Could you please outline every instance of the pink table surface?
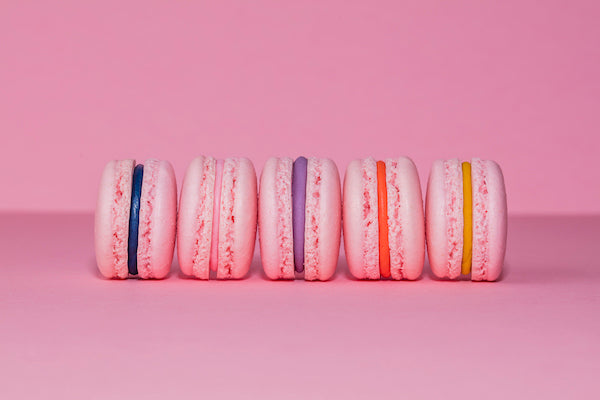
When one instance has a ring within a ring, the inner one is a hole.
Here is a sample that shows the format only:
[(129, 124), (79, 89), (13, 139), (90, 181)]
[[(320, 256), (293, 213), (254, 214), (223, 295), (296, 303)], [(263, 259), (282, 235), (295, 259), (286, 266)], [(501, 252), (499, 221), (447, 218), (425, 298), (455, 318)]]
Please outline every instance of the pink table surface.
[(483, 283), (435, 281), (428, 272), (417, 282), (361, 282), (350, 279), (343, 255), (334, 281), (323, 283), (266, 281), (257, 256), (250, 277), (241, 281), (198, 281), (180, 278), (177, 268), (165, 281), (106, 281), (96, 273), (93, 248), (93, 217), (85, 214), (26, 215), (0, 214), (0, 398), (248, 398), (557, 398), (599, 398), (600, 348), (600, 266), (597, 255), (600, 238), (600, 217), (510, 217), (506, 272), (499, 283)]

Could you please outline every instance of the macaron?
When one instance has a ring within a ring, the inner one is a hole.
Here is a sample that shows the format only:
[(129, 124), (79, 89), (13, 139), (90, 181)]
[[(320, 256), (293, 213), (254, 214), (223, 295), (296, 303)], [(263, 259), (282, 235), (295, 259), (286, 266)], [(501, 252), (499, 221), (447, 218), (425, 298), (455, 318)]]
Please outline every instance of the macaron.
[(262, 171), (260, 183), (258, 223), (261, 258), (265, 273), (269, 279), (293, 279), (297, 277), (311, 281), (318, 280), (322, 281), (330, 279), (334, 275), (338, 261), (341, 230), (341, 189), (338, 169), (334, 162), (328, 159), (299, 157), (295, 160), (285, 157), (280, 158), (275, 157), (268, 159)]
[(246, 158), (238, 158), (216, 159), (212, 157), (199, 156), (192, 160), (186, 171), (181, 191), (178, 219), (177, 250), (179, 265), (183, 274), (201, 279), (215, 278), (220, 279), (241, 279), (248, 273), (252, 260), (255, 246), (257, 213), (257, 179), (253, 163)]
[(424, 263), (425, 245), (423, 206), (421, 189), (416, 166), (410, 158), (401, 157), (377, 161), (372, 158), (353, 160), (347, 168), (344, 180), (343, 219), (344, 244), (346, 257), (350, 272), (357, 279), (375, 280), (383, 278), (415, 280), (421, 275)]
[(457, 159), (438, 160), (433, 163), (428, 182), (426, 202), (426, 232), (429, 261), (434, 275), (440, 278), (456, 279), (461, 276), (469, 276), (474, 281), (493, 281), (498, 279), (502, 271), (506, 246), (507, 224), (507, 207), (505, 186), (502, 171), (498, 164), (493, 161), (474, 158), (464, 163)]
[(104, 169), (101, 179), (95, 217), (95, 246), (97, 265), (102, 275), (107, 278), (124, 279), (130, 277), (162, 279), (167, 276), (171, 266), (175, 242), (177, 200), (176, 181), (173, 169), (170, 162), (150, 159), (141, 164), (136, 164), (135, 160), (116, 160), (108, 162)]

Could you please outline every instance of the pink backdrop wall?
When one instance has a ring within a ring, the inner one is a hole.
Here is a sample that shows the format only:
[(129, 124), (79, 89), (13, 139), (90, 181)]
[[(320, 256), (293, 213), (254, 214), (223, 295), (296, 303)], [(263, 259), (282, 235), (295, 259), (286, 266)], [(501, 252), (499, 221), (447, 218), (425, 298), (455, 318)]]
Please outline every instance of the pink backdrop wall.
[(189, 161), (197, 154), (249, 156), (259, 172), (268, 155), (313, 155), (333, 157), (342, 173), (349, 161), (356, 157), (409, 155), (416, 161), (424, 185), (433, 159), (476, 156), (498, 160), (503, 167), (508, 188), (511, 213), (600, 213), (600, 168), (596, 159), (600, 145), (600, 23), (600, 7), (592, 1), (525, 1), (477, 2), (426, 1), (404, 2), (303, 1), (293, 5), (278, 1), (226, 2), (95, 2), (72, 1), (46, 5), (25, 1), (3, 2), (0, 6), (0, 130), (3, 140), (0, 149), (0, 211), (93, 210), (101, 168), (108, 159), (157, 157), (172, 160), (180, 180)]

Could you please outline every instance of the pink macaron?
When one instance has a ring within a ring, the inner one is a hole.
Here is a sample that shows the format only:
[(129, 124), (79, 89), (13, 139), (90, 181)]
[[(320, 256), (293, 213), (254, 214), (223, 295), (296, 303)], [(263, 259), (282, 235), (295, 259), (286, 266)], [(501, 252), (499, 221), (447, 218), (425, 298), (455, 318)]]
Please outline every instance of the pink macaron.
[(130, 277), (162, 279), (167, 276), (170, 270), (175, 242), (177, 197), (176, 188), (176, 181), (173, 169), (169, 162), (151, 159), (136, 166), (135, 160), (121, 160), (108, 162), (102, 173), (95, 217), (95, 249), (98, 268), (104, 277), (123, 279)]
[(429, 261), (433, 272), (436, 277), (454, 279), (470, 275), (472, 281), (493, 281), (498, 279), (502, 271), (506, 245), (507, 223), (507, 208), (505, 186), (502, 172), (498, 164), (493, 161), (474, 158), (467, 162), (461, 162), (457, 159), (435, 161), (431, 170), (427, 189), (426, 208), (426, 232)]
[(266, 275), (271, 279), (292, 279), (303, 276), (305, 280), (328, 280), (335, 274), (339, 254), (341, 222), (341, 189), (338, 169), (333, 161), (328, 159), (299, 157), (295, 161), (290, 158), (271, 158), (266, 162), (261, 175), (259, 199), (259, 235), (262, 264)]
[(356, 279), (379, 279), (383, 277), (398, 280), (413, 280), (419, 278), (423, 270), (425, 247), (423, 205), (419, 177), (415, 165), (411, 159), (403, 157), (379, 161), (369, 158), (352, 161), (347, 168), (344, 180), (343, 219), (345, 253), (350, 272)]
[(256, 237), (257, 203), (257, 182), (255, 170), (251, 161), (245, 158), (228, 158), (222, 161), (211, 157), (198, 156), (190, 164), (184, 178), (181, 193), (178, 218), (177, 251), (180, 268), (183, 274), (201, 279), (208, 279), (212, 276), (218, 279), (242, 279), (248, 272), (252, 261)]

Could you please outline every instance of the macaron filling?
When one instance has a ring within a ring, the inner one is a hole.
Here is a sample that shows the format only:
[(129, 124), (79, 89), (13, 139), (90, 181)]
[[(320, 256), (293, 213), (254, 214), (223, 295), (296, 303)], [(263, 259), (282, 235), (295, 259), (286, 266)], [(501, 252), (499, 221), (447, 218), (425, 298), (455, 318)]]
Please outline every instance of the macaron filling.
[(473, 223), (472, 189), (471, 168), (471, 164), (468, 162), (462, 162), (463, 188), (463, 215), (464, 219), (463, 238), (463, 248), (461, 268), (461, 273), (465, 275), (469, 274), (471, 272), (472, 258)]
[(129, 217), (128, 248), (128, 271), (130, 275), (138, 275), (137, 262), (138, 236), (139, 226), (139, 216), (144, 168), (142, 164), (137, 164), (134, 169), (132, 186), (131, 205)]
[(384, 161), (377, 161), (377, 187), (378, 209), (379, 242), (379, 255), (380, 275), (387, 278), (391, 277), (390, 262), (390, 255), (388, 231), (387, 199), (386, 167)]
[(214, 192), (213, 211), (211, 249), (209, 263), (211, 271), (217, 271), (218, 267), (218, 255), (219, 232), (220, 218), (221, 200), (222, 184), (224, 160), (221, 159), (216, 161), (215, 170), (215, 179)]
[(306, 197), (307, 175), (307, 159), (304, 157), (298, 157), (294, 162), (292, 168), (292, 227), (293, 247), (295, 271), (301, 274), (304, 270), (305, 223), (306, 211)]

